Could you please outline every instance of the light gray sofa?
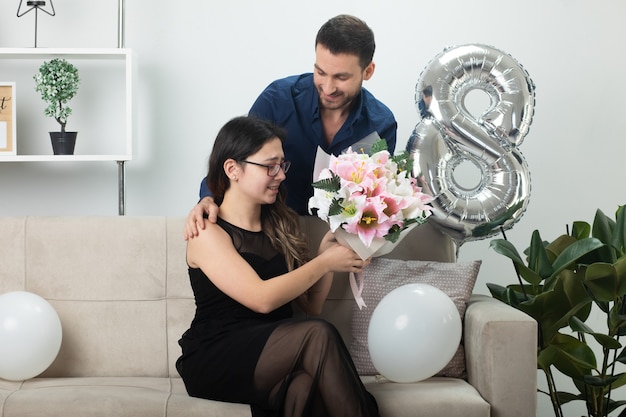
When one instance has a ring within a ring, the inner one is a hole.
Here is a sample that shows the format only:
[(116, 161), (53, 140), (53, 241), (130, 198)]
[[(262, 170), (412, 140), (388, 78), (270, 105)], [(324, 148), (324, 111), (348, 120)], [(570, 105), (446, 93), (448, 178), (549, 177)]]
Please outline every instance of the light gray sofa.
[[(40, 377), (24, 381), (0, 380), (0, 417), (116, 417), (120, 416), (137, 417), (179, 416), (184, 417), (251, 416), (247, 405), (222, 403), (189, 397), (174, 367), (180, 351), (177, 341), (194, 314), (194, 304), (185, 262), (185, 243), (182, 237), (184, 217), (87, 216), (83, 217), (0, 217), (0, 294), (20, 290), (36, 293), (48, 300), (58, 313), (63, 327), (63, 338), (59, 356)], [(464, 320), (464, 335), (468, 379), (435, 377), (416, 383), (399, 384), (375, 377), (363, 377), (367, 387), (377, 399), (383, 417), (408, 416), (437, 417), (528, 417), (536, 414), (536, 323), (527, 316), (487, 296), (474, 295), (469, 303)], [(391, 256), (446, 261), (454, 260), (454, 248), (449, 239), (427, 224), (416, 229)], [(324, 316), (335, 324), (349, 341), (350, 317), (354, 301), (343, 279), (336, 279)], [(305, 222), (312, 243), (319, 238), (315, 227)]]

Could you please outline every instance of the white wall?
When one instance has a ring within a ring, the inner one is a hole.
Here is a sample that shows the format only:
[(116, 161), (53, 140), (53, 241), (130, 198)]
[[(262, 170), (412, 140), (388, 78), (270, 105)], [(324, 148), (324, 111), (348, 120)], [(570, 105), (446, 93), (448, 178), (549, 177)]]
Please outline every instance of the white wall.
[[(135, 159), (127, 164), (127, 215), (185, 215), (194, 203), (215, 133), (232, 116), (245, 114), (255, 97), (272, 79), (311, 70), (314, 58), (314, 36), (325, 19), (340, 13), (356, 14), (369, 23), (377, 35), (376, 75), (365, 85), (395, 112), (398, 122), (398, 149), (402, 149), (418, 120), (414, 104), (414, 87), (424, 66), (446, 46), (474, 43), (490, 44), (511, 54), (526, 68), (536, 85), (536, 108), (532, 127), (521, 148), (531, 172), (532, 192), (527, 212), (507, 235), (521, 250), (528, 244), (532, 230), (540, 229), (545, 240), (558, 236), (572, 220), (592, 220), (596, 207), (611, 215), (617, 206), (625, 203), (623, 157), (626, 152), (625, 84), (621, 77), (626, 64), (622, 41), (626, 38), (626, 2), (619, 0), (528, 0), (520, 3), (495, 0), (416, 2), (401, 0), (323, 0), (308, 3), (283, 0), (241, 0), (188, 2), (129, 0), (126, 5), (126, 45), (136, 52), (139, 64), (138, 141)], [(49, 164), (51, 163), (0, 163), (0, 215), (51, 214), (117, 214), (117, 168), (114, 162)], [(117, 0), (55, 0), (56, 17), (39, 14), (38, 47), (117, 47)], [(514, 281), (512, 266), (488, 248), (489, 239), (462, 245), (460, 259), (484, 259), (476, 291), (486, 294), (488, 281), (505, 285)], [(0, 5), (0, 47), (33, 47), (34, 16), (15, 17), (19, 0), (1, 0)], [(53, 122), (36, 111), (19, 119), (18, 130), (28, 124), (52, 126)], [(548, 400), (541, 394), (539, 416), (552, 415)], [(80, 127), (81, 119), (69, 121)]]

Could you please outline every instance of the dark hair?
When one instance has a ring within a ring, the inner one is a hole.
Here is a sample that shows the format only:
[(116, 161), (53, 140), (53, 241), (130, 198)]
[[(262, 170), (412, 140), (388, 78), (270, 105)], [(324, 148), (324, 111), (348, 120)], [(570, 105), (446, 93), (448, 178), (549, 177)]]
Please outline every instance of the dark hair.
[[(241, 161), (256, 153), (268, 142), (277, 138), (284, 142), (286, 137), (285, 130), (265, 120), (250, 116), (242, 116), (231, 119), (220, 130), (215, 140), (209, 160), (208, 172), (206, 181), (216, 204), (221, 205), (226, 192), (230, 187), (230, 180), (224, 170), (224, 164), (226, 160), (231, 159)], [(286, 205), (286, 188), (282, 183), (276, 200), (273, 204), (261, 206), (261, 219), (263, 230), (277, 250), (284, 254), (290, 270), (306, 262), (307, 250), (306, 242), (300, 232), (298, 215)]]
[(230, 120), (218, 132), (209, 161), (207, 184), (213, 194), (215, 202), (220, 205), (225, 193), (230, 186), (230, 180), (224, 171), (224, 164), (226, 160), (231, 159), (241, 161), (256, 153), (270, 140), (277, 138), (284, 142), (286, 135), (284, 130), (267, 121), (258, 118), (247, 116), (241, 116)]
[(374, 33), (365, 22), (358, 18), (350, 15), (343, 14), (329, 19), (318, 31), (315, 42), (315, 46), (321, 45), (328, 49), (332, 54), (350, 54), (358, 56), (361, 68), (364, 69), (372, 62), (375, 49)]

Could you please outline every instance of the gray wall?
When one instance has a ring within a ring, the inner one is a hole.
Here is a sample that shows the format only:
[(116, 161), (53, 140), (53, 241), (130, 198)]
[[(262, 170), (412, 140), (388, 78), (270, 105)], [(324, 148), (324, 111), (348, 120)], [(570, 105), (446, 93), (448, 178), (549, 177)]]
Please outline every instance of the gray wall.
[[(490, 44), (509, 53), (525, 67), (536, 85), (536, 112), (530, 131), (520, 149), (528, 162), (532, 185), (531, 201), (524, 216), (506, 235), (521, 249), (525, 248), (534, 229), (540, 229), (545, 239), (552, 239), (565, 230), (565, 225), (575, 220), (592, 221), (596, 207), (612, 215), (617, 205), (626, 203), (623, 162), (626, 151), (625, 82), (621, 79), (626, 63), (622, 40), (626, 39), (626, 2), (619, 0), (529, 0), (522, 2), (492, 0), (419, 2), (395, 0), (323, 0), (305, 3), (283, 0), (243, 0), (188, 2), (129, 0), (126, 6), (126, 46), (135, 50), (138, 61), (138, 137), (134, 160), (127, 164), (127, 215), (185, 215), (195, 202), (213, 139), (220, 126), (233, 116), (245, 114), (257, 94), (273, 79), (311, 70), (314, 59), (313, 41), (316, 31), (327, 18), (340, 13), (356, 14), (368, 22), (377, 35), (376, 74), (365, 85), (395, 112), (398, 122), (398, 149), (403, 148), (418, 120), (414, 102), (414, 87), (424, 66), (446, 46), (474, 43)], [(30, 163), (0, 163), (0, 215), (117, 214), (117, 168), (114, 162)], [(117, 0), (56, 0), (56, 17), (39, 14), (39, 47), (117, 47)], [(488, 248), (489, 239), (462, 245), (460, 259), (484, 259), (476, 291), (487, 294), (486, 282), (509, 284), (515, 279), (511, 265)], [(19, 0), (0, 1), (0, 47), (32, 47), (34, 38), (34, 16), (15, 17)], [(39, 113), (43, 106), (20, 118), (18, 130), (32, 123), (53, 131), (54, 122)], [(539, 415), (551, 415), (549, 401), (541, 394)], [(565, 408), (582, 414), (581, 404)], [(70, 119), (80, 131), (81, 119)], [(569, 389), (566, 380), (560, 388)]]

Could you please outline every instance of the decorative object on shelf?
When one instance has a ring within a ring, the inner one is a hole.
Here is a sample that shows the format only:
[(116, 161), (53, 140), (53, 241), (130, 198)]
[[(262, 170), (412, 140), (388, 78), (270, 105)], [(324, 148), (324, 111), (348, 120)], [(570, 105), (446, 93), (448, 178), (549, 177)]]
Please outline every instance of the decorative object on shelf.
[(16, 155), (16, 117), (15, 92), (16, 84), (12, 82), (0, 82), (0, 155)]
[[(582, 221), (573, 222), (571, 230), (549, 242), (543, 240), (538, 230), (533, 231), (530, 244), (523, 257), (507, 239), (494, 239), (490, 245), (496, 252), (512, 260), (519, 283), (504, 286), (487, 284), (492, 296), (528, 314), (538, 322), (537, 368), (545, 372), (550, 397), (556, 417), (564, 416), (561, 406), (571, 401), (584, 401), (590, 417), (604, 417), (626, 405), (626, 401), (613, 391), (626, 385), (626, 349), (622, 337), (626, 335), (626, 206), (619, 206), (613, 220), (598, 209), (592, 225)], [(553, 370), (570, 378), (578, 393), (570, 393), (557, 390)], [(602, 330), (594, 331), (587, 322), (588, 317), (604, 317)], [(620, 416), (626, 415), (626, 409), (622, 409)]]
[(0, 378), (8, 380), (17, 381), (33, 378), (47, 369), (55, 359), (60, 349), (62, 338), (62, 327), (60, 319), (53, 307), (42, 297), (34, 293), (23, 291), (15, 291), (0, 295), (0, 347)]
[(40, 66), (38, 73), (34, 77), (36, 84), (36, 91), (40, 93), (43, 100), (49, 104), (44, 111), (45, 115), (52, 117), (61, 125), (61, 132), (50, 132), (54, 155), (69, 155), (73, 154), (77, 132), (66, 132), (66, 126), (67, 120), (72, 111), (72, 109), (66, 105), (76, 94), (79, 86), (79, 77), (77, 68), (75, 66), (64, 59), (56, 58), (45, 62)]
[(49, 0), (51, 11), (45, 10), (46, 1), (38, 0), (28, 0), (26, 3), (29, 8), (21, 13), (22, 6), (23, 0), (21, 0), (18, 6), (17, 15), (18, 18), (23, 16), (33, 10), (35, 10), (35, 28), (34, 47), (37, 48), (37, 33), (38, 15), (38, 11), (40, 10), (51, 16), (55, 16), (55, 12), (52, 0)]

